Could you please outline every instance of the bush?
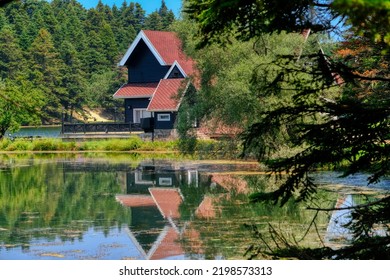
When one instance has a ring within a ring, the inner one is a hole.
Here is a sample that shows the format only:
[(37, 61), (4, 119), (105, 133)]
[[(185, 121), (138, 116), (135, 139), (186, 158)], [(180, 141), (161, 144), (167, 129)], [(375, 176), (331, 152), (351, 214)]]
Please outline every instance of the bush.
[(23, 151), (32, 150), (32, 142), (28, 140), (18, 139), (16, 140), (15, 140), (8, 145), (6, 149), (8, 151)]
[(10, 139), (4, 138), (1, 140), (0, 141), (0, 150), (6, 150), (10, 143), (12, 143), (12, 141)]
[(59, 142), (52, 139), (40, 139), (38, 140), (34, 140), (32, 143), (32, 150), (35, 151), (52, 151), (59, 150)]

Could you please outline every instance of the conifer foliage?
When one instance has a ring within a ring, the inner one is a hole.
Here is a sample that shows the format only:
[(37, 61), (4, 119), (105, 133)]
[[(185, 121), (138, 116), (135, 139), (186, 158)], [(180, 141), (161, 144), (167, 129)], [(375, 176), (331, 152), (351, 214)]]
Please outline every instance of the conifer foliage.
[[(38, 118), (44, 123), (52, 123), (60, 121), (62, 113), (70, 115), (75, 111), (82, 113), (83, 108), (97, 106), (109, 111), (122, 106), (114, 102), (111, 98), (114, 92), (99, 92), (98, 99), (90, 89), (99, 86), (93, 84), (103, 82), (97, 77), (109, 79), (104, 82), (109, 90), (117, 88), (126, 81), (126, 77), (116, 65), (138, 32), (143, 29), (167, 30), (175, 18), (173, 12), (168, 9), (164, 1), (161, 2), (161, 8), (155, 13), (148, 15), (139, 3), (124, 1), (120, 7), (104, 5), (100, 0), (95, 8), (86, 9), (76, 0), (55, 0), (51, 1), (35, 0), (0, 1), (0, 84), (0, 103), (5, 104), (6, 100), (18, 103), (19, 108), (23, 108), (27, 101), (20, 96), (15, 101), (13, 96), (9, 96), (5, 86), (10, 84), (15, 85), (13, 91), (27, 83), (35, 93), (39, 92), (42, 98), (37, 98), (39, 105), (35, 111)], [(17, 119), (22, 124), (30, 124), (30, 118)]]
[[(273, 192), (252, 194), (252, 201), (286, 204), (289, 200), (312, 203), (311, 210), (332, 212), (339, 209), (319, 207), (313, 197), (318, 187), (312, 177), (312, 172), (320, 168), (340, 167), (344, 172), (344, 176), (360, 172), (367, 175), (367, 185), (377, 182), (390, 173), (390, 122), (390, 85), (389, 60), (390, 48), (389, 1), (353, 0), (318, 1), (304, 0), (285, 1), (265, 0), (232, 1), (206, 0), (188, 0), (186, 8), (189, 17), (199, 25), (199, 33), (202, 39), (199, 48), (216, 42), (225, 44), (233, 37), (243, 41), (250, 40), (263, 40), (265, 34), (285, 32), (300, 33), (309, 30), (313, 33), (337, 33), (338, 41), (334, 51), (325, 53), (319, 43), (315, 52), (304, 52), (300, 54), (281, 55), (266, 65), (259, 65), (249, 81), (259, 98), (269, 95), (279, 96), (289, 91), (290, 102), (281, 102), (276, 106), (265, 108), (243, 134), (243, 148), (246, 155), (254, 155), (274, 173), (279, 174), (278, 187)], [(302, 248), (295, 241), (288, 243), (283, 234), (272, 232), (276, 246), (267, 252), (275, 257), (350, 259), (390, 259), (390, 197), (387, 193), (382, 197), (365, 201), (348, 209), (352, 211), (349, 228), (353, 234), (353, 239), (347, 246), (336, 249), (327, 247), (319, 248)], [(295, 153), (283, 156), (274, 153), (281, 134)], [(258, 73), (273, 73), (274, 79), (266, 84), (260, 84), (265, 78)], [(252, 257), (263, 254), (253, 245)]]

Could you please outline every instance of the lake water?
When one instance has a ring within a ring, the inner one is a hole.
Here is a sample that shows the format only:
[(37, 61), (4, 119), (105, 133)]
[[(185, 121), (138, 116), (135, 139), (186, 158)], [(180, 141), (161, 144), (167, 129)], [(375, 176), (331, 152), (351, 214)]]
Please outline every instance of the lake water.
[[(261, 174), (256, 163), (174, 160), (143, 158), (128, 154), (112, 154), (108, 157), (85, 154), (59, 155), (46, 155), (34, 156), (0, 155), (0, 259), (36, 259), (40, 260), (57, 259), (81, 260), (88, 259), (244, 259), (249, 257), (244, 253), (250, 245), (261, 246), (258, 237), (258, 232), (268, 234), (270, 225), (297, 240), (304, 236), (303, 244), (309, 246), (320, 246), (323, 240), (329, 239), (330, 216), (325, 214), (318, 217), (317, 229), (306, 231), (314, 215), (302, 205), (289, 203), (283, 208), (274, 205), (250, 204), (247, 197), (252, 192), (265, 190), (272, 180)], [(341, 197), (337, 192), (319, 191), (320, 201), (332, 208)], [(319, 178), (329, 179), (332, 174), (324, 173)], [(331, 228), (333, 235), (337, 228)], [(390, 185), (386, 180), (385, 187)]]
[(31, 137), (52, 138), (57, 138), (60, 136), (61, 132), (61, 126), (48, 126), (44, 127), (23, 127), (18, 130), (19, 131), (13, 132), (6, 132), (5, 136), (8, 138), (12, 138), (19, 137), (23, 138), (26, 137)]

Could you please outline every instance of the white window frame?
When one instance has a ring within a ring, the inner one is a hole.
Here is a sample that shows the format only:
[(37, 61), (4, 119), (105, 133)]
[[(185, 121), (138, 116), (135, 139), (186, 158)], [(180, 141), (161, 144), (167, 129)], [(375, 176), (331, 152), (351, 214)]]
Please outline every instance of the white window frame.
[(194, 184), (195, 187), (198, 187), (199, 183), (198, 178), (198, 170), (188, 170), (187, 174), (188, 176), (188, 185)]
[(152, 185), (156, 182), (153, 181), (145, 180), (142, 179), (142, 175), (143, 175), (141, 171), (137, 170), (136, 170), (134, 174), (135, 174), (135, 182), (136, 184), (145, 185)]
[(172, 178), (168, 177), (160, 177), (159, 180), (159, 185), (162, 186), (172, 186)]
[(160, 121), (170, 121), (171, 119), (171, 117), (169, 113), (165, 113), (167, 114), (158, 114), (157, 116), (157, 120)]
[[(148, 112), (147, 109), (148, 108), (134, 108), (133, 111), (133, 123), (140, 123), (142, 118), (152, 117), (152, 112)], [(138, 111), (139, 112), (140, 112), (139, 117), (140, 115), (139, 121), (136, 116)]]

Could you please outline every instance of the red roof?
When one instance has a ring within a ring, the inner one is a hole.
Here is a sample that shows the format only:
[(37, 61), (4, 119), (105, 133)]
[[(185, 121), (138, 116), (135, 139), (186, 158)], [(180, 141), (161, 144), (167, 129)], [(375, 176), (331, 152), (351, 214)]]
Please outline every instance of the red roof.
[(186, 79), (162, 79), (154, 93), (152, 98), (147, 109), (149, 111), (177, 111), (179, 102), (177, 95), (182, 87), (183, 89), (184, 83), (182, 82)]
[(185, 252), (180, 243), (178, 242), (180, 238), (179, 234), (171, 227), (166, 234), (163, 239), (159, 242), (158, 246), (155, 251), (150, 258), (152, 260), (156, 260), (163, 259), (176, 256), (184, 255), (186, 253)]
[(171, 218), (176, 219), (180, 218), (179, 206), (182, 202), (182, 198), (180, 194), (178, 189), (172, 188), (149, 188), (149, 191), (156, 203), (156, 204), (164, 218)]
[(187, 76), (190, 76), (196, 74), (195, 62), (183, 52), (181, 41), (175, 32), (159, 31), (141, 30), (127, 51), (122, 59), (119, 64), (120, 66), (124, 66), (134, 50), (140, 41), (143, 40), (154, 55), (161, 65), (173, 65), (176, 61), (180, 66)]
[(211, 180), (216, 183), (222, 187), (226, 190), (230, 192), (234, 191), (238, 193), (247, 194), (249, 191), (249, 189), (246, 181), (238, 177), (230, 175), (218, 174), (213, 174)]
[(166, 64), (171, 65), (177, 60), (181, 57), (184, 57), (183, 53), (181, 50), (181, 41), (174, 32), (156, 31), (147, 30), (143, 30), (144, 33), (150, 41), (156, 50), (164, 60)]
[(214, 206), (214, 201), (217, 199), (214, 197), (208, 196), (206, 195), (201, 203), (198, 207), (195, 213), (198, 218), (205, 218), (207, 219), (216, 217), (216, 212)]
[(156, 89), (158, 85), (158, 83), (129, 83), (131, 84), (126, 84), (121, 87), (114, 95), (114, 98), (132, 98), (147, 97), (151, 97)]
[(155, 206), (155, 202), (151, 196), (149, 195), (117, 195), (116, 198), (116, 200), (120, 202), (123, 206), (130, 207), (136, 207), (151, 206)]
[(182, 49), (182, 44), (176, 33), (172, 32), (160, 31), (142, 30), (166, 64), (172, 65), (176, 60), (188, 76), (194, 74), (195, 63), (192, 59), (185, 55)]

